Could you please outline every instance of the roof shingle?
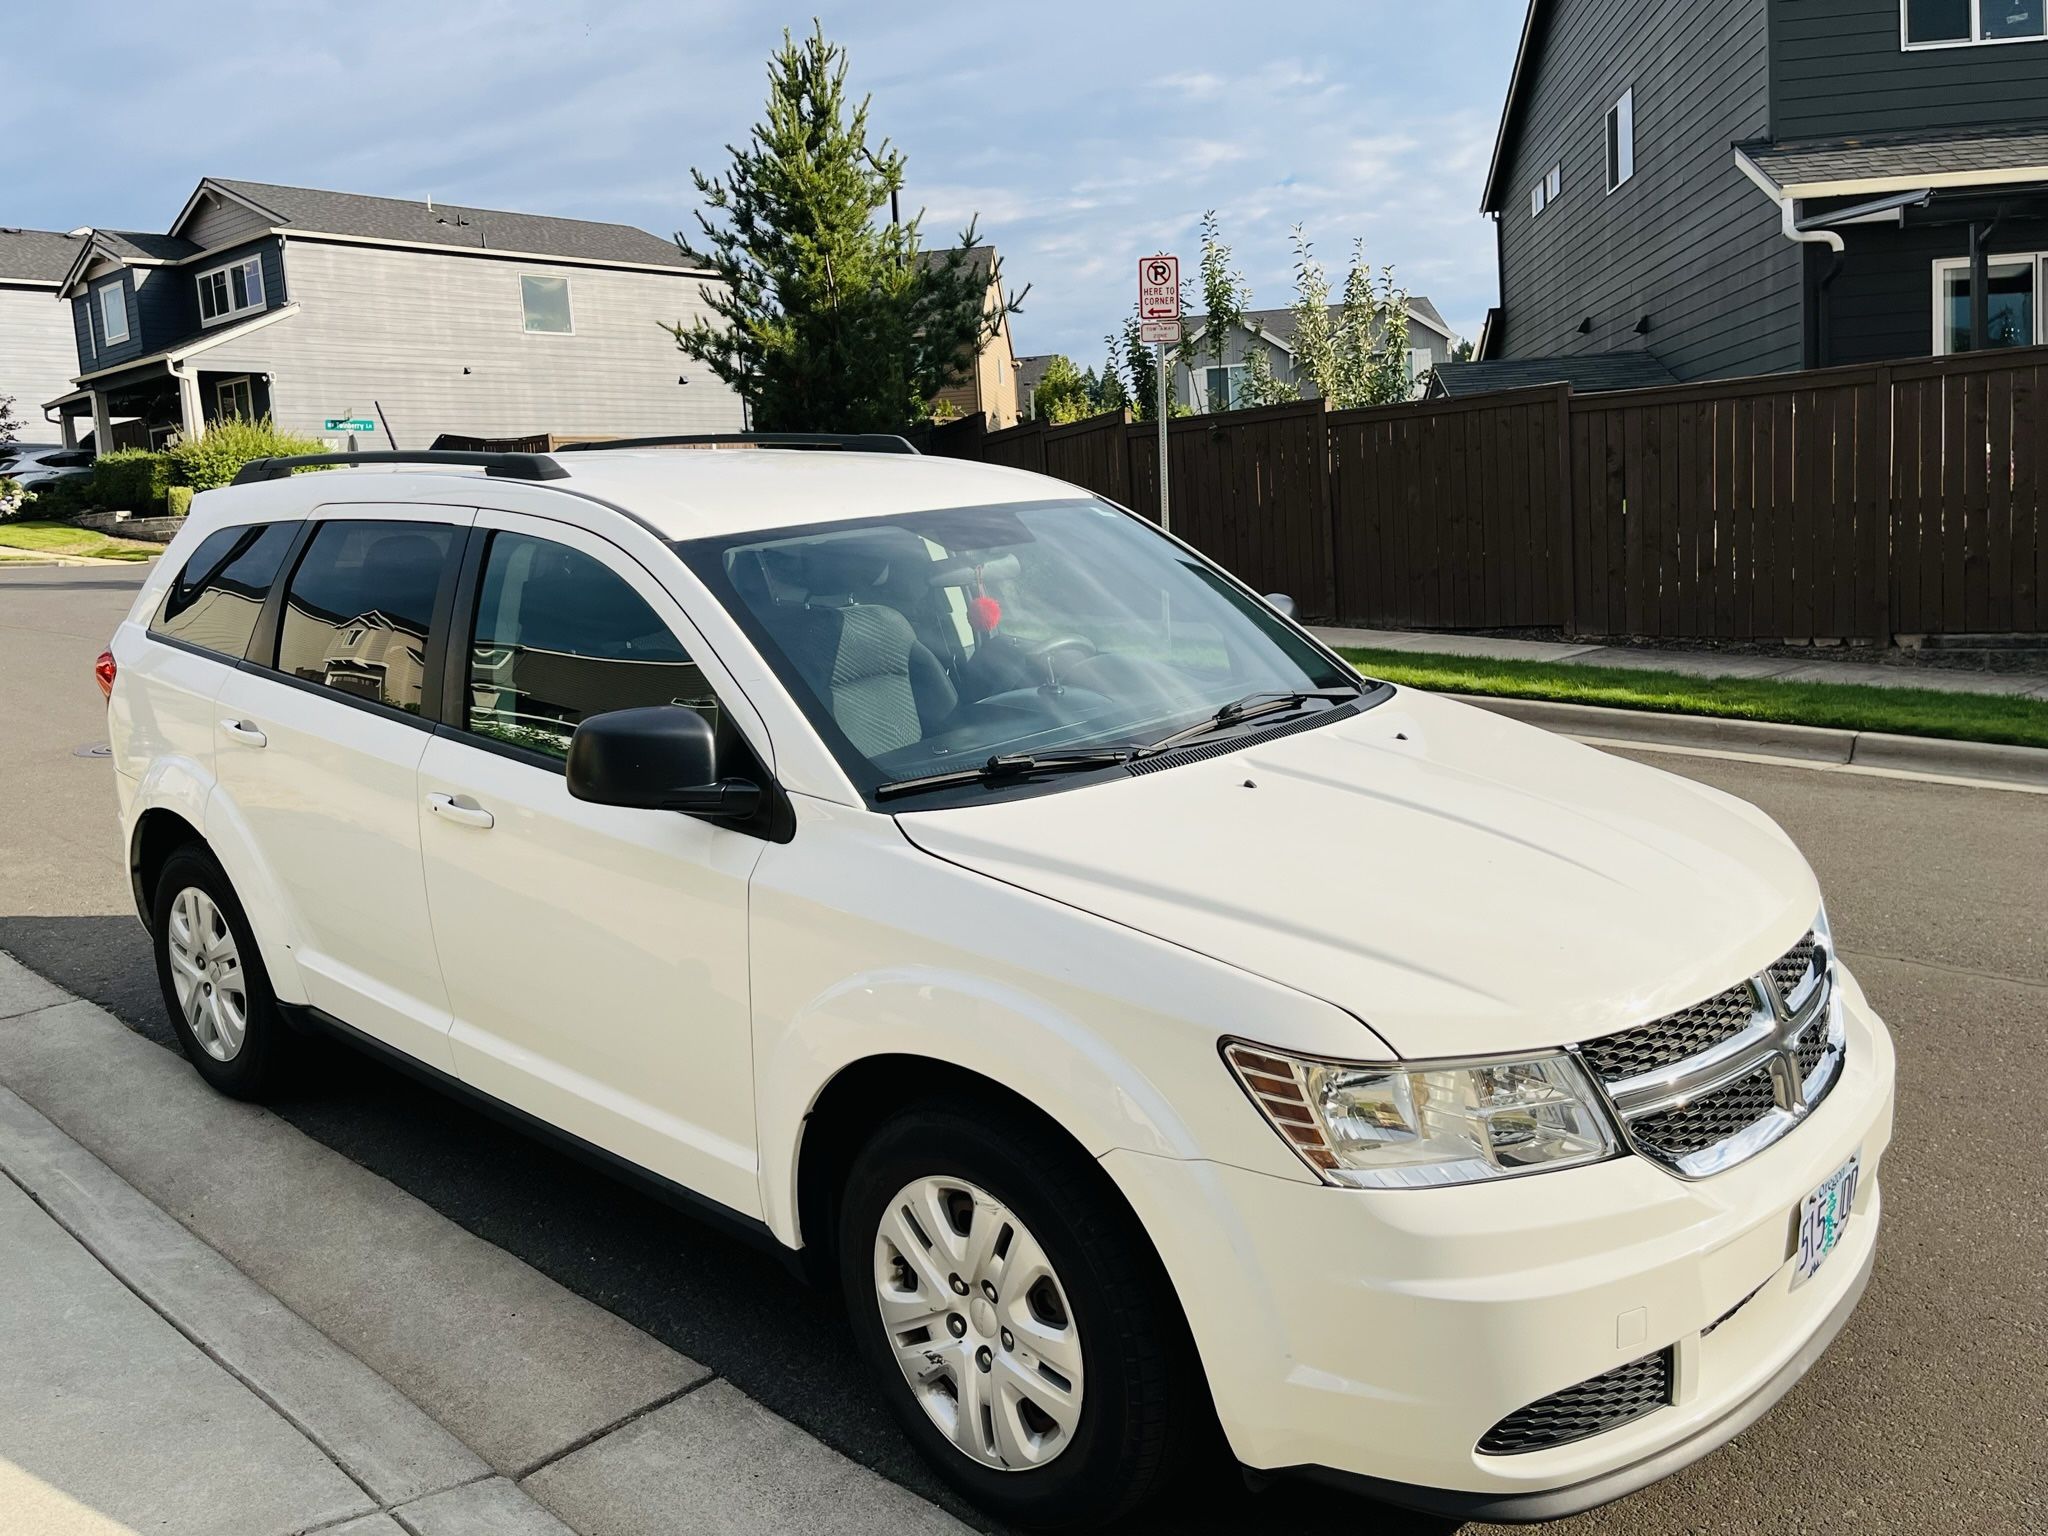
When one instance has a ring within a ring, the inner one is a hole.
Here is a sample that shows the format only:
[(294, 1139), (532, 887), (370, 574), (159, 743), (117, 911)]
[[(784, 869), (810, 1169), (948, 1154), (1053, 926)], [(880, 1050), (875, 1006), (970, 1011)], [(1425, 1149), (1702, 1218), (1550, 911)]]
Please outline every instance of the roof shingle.
[(19, 229), (0, 229), (0, 282), (55, 284), (62, 281), (83, 245), (82, 238), (59, 232)]
[(1780, 142), (1754, 141), (1737, 146), (1781, 188), (1894, 178), (1928, 177), (2011, 170), (2030, 177), (2048, 165), (2048, 122), (2006, 128), (1885, 133), (1829, 139)]

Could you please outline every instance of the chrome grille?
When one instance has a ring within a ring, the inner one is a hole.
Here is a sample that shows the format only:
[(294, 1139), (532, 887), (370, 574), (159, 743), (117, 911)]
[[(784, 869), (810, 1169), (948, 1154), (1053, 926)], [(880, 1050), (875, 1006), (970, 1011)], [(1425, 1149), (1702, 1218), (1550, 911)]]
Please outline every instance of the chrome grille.
[(1579, 1047), (1580, 1058), (1605, 1087), (1622, 1119), (1627, 1139), (1638, 1152), (1687, 1177), (1703, 1177), (1745, 1159), (1785, 1134), (1825, 1096), (1839, 1076), (1845, 1044), (1831, 993), (1828, 948), (1817, 933), (1811, 930), (1764, 972), (1693, 1006), (1630, 1030), (1586, 1042)]
[(1477, 1449), (1492, 1456), (1522, 1454), (1573, 1442), (1610, 1430), (1671, 1403), (1673, 1372), (1672, 1350), (1667, 1349), (1589, 1379), (1523, 1407), (1500, 1421), (1481, 1438)]
[(1612, 1083), (1652, 1072), (1697, 1055), (1739, 1033), (1752, 1021), (1758, 1007), (1754, 987), (1747, 981), (1697, 1005), (1638, 1028), (1585, 1043), (1581, 1048), (1581, 1056), (1600, 1078)]

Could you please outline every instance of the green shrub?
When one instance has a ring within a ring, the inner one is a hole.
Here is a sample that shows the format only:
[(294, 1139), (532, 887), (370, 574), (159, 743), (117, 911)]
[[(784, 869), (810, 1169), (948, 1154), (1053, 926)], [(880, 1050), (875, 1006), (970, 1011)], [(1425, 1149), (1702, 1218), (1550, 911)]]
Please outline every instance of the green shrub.
[(215, 423), (202, 434), (173, 447), (168, 453), (177, 481), (199, 491), (229, 485), (244, 464), (267, 457), (327, 452), (329, 446), (319, 439), (282, 432), (268, 417), (254, 422), (232, 419)]
[(166, 512), (172, 516), (184, 516), (189, 514), (195, 491), (188, 485), (171, 485), (166, 492)]
[(23, 511), (28, 515), (40, 519), (68, 520), (96, 505), (92, 476), (81, 474), (61, 477), (31, 491), (25, 499)]
[(114, 450), (98, 457), (94, 464), (91, 485), (93, 499), (102, 507), (131, 511), (139, 515), (160, 515), (165, 505), (165, 494), (173, 479), (172, 467), (167, 455), (133, 448)]

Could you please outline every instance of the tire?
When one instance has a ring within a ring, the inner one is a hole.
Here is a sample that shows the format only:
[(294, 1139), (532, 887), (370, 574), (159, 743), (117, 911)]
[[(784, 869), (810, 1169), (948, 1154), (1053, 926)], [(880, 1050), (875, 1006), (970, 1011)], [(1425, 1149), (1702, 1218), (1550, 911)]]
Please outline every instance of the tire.
[(152, 907), (152, 935), (162, 996), (183, 1050), (204, 1079), (221, 1092), (240, 1099), (262, 1100), (284, 1083), (299, 1040), (279, 1012), (252, 930), (229, 881), (212, 856), (201, 845), (189, 844), (170, 854), (158, 879)]
[(1190, 1336), (1162, 1269), (1131, 1213), (1096, 1165), (1062, 1136), (1017, 1112), (949, 1102), (906, 1111), (881, 1129), (856, 1156), (841, 1195), (838, 1237), (840, 1277), (856, 1342), (905, 1434), (944, 1479), (976, 1505), (1010, 1522), (1039, 1529), (1085, 1529), (1128, 1514), (1184, 1478), (1215, 1422)]

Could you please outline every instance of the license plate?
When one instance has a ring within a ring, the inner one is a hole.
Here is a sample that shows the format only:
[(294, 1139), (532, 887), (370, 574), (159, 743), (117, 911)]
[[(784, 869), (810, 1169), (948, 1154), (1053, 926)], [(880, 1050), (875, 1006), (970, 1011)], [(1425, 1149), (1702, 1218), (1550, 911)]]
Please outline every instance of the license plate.
[(1794, 1285), (1812, 1277), (1839, 1242), (1853, 1209), (1859, 1176), (1859, 1157), (1853, 1156), (1801, 1202)]

